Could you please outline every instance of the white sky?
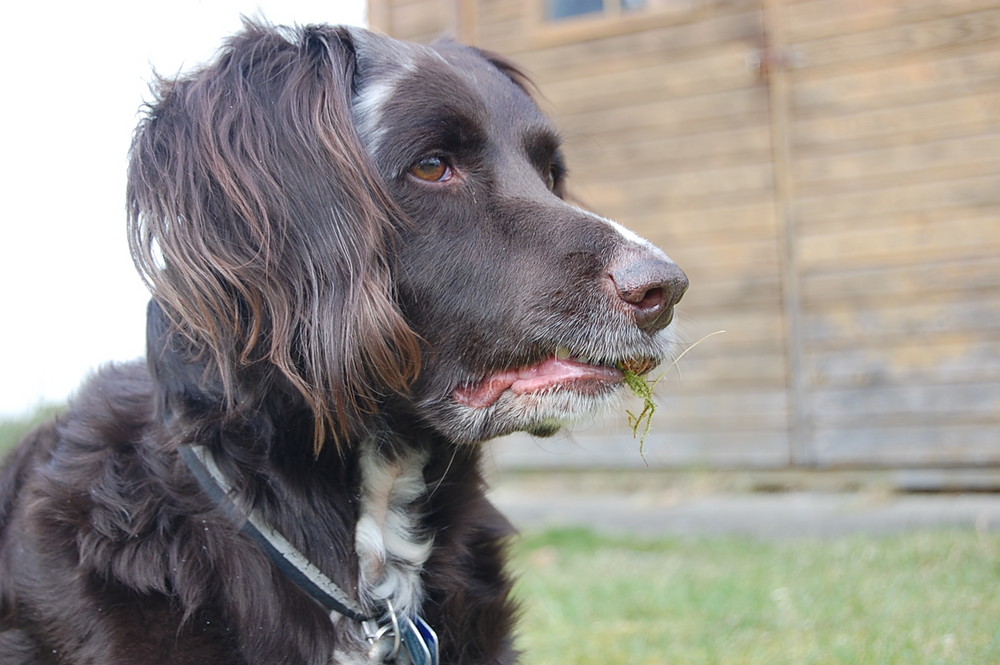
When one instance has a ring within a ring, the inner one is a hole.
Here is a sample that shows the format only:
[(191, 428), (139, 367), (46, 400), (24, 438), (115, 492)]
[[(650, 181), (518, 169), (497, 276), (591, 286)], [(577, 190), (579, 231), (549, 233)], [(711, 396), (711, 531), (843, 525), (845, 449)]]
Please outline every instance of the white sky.
[(263, 16), (273, 23), (364, 23), (364, 0), (221, 0), (154, 2), (17, 0), (4, 10), (5, 36), (0, 42), (0, 324), (0, 416), (24, 412), (42, 402), (64, 400), (88, 372), (106, 362), (137, 358), (144, 354), (144, 309), (148, 296), (130, 261), (125, 236), (124, 192), (127, 148), (154, 68), (163, 75), (186, 70), (210, 58), (223, 38), (240, 28), (240, 15)]

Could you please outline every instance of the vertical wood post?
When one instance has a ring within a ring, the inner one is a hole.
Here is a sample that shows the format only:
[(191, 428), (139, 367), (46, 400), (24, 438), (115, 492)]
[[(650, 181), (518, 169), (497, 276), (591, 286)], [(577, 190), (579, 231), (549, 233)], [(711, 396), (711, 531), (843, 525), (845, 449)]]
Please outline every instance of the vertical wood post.
[(769, 91), (771, 134), (775, 205), (778, 218), (779, 247), (782, 277), (786, 359), (788, 375), (788, 396), (789, 464), (793, 466), (807, 466), (816, 463), (806, 416), (806, 391), (802, 365), (803, 347), (801, 336), (801, 298), (799, 272), (791, 139), (790, 94), (786, 34), (783, 18), (783, 0), (763, 0), (763, 21), (764, 43), (761, 55), (761, 72)]
[(479, 21), (478, 12), (478, 0), (453, 0), (453, 28), (455, 36), (461, 43), (473, 46), (479, 45), (479, 34), (478, 25)]

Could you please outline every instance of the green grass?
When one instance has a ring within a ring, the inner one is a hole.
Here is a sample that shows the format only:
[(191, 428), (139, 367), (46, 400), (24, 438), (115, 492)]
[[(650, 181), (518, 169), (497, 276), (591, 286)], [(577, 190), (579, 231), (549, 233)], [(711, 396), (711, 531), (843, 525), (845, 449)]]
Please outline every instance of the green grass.
[(31, 412), (23, 416), (0, 419), (0, 458), (11, 448), (31, 429), (40, 422), (49, 418), (65, 408), (61, 405), (41, 405)]
[(522, 574), (517, 592), (525, 608), (520, 641), (526, 665), (618, 665), (805, 665), (812, 664), (889, 665), (1000, 664), (1000, 534), (968, 531), (917, 532), (902, 536), (765, 542), (735, 537), (649, 541), (600, 537), (585, 531), (569, 530), (527, 537), (517, 548), (517, 562)]

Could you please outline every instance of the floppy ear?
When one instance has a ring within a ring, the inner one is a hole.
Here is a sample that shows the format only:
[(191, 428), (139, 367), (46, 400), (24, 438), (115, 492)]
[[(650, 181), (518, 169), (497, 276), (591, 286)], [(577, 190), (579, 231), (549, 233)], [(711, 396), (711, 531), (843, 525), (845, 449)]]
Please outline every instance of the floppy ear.
[(315, 414), (315, 449), (330, 436), (343, 442), (375, 412), (382, 394), (405, 391), (419, 368), (419, 344), (395, 304), (391, 274), (392, 242), (405, 219), (387, 193), (353, 126), (350, 101), (356, 56), (349, 33), (345, 29), (313, 26), (283, 31), (249, 22), (227, 43), (215, 63), (180, 80), (159, 80), (155, 99), (136, 132), (130, 154), (128, 193), (130, 240), (134, 260), (173, 327), (196, 347), (219, 377), (228, 409), (240, 409), (238, 385), (242, 369), (268, 362), (304, 398)]

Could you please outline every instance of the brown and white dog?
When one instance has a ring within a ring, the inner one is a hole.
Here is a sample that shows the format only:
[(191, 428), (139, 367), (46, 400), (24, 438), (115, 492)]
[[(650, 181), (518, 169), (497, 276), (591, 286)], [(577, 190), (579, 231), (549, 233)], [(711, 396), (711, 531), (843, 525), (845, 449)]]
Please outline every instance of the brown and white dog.
[[(660, 250), (614, 223), (567, 203), (559, 137), (536, 106), (518, 69), (496, 56), (451, 43), (420, 47), (354, 28), (320, 26), (286, 29), (248, 22), (209, 66), (177, 80), (163, 81), (134, 138), (129, 177), (130, 234), (135, 261), (151, 289), (147, 362), (108, 367), (90, 380), (63, 414), (35, 430), (9, 455), (0, 474), (0, 662), (6, 664), (200, 664), (513, 663), (517, 658), (511, 635), (516, 612), (503, 562), (510, 525), (485, 498), (478, 442), (519, 430), (546, 436), (614, 402), (624, 393), (622, 367), (647, 372), (669, 353), (671, 316), (688, 280)], [(327, 605), (309, 584), (340, 598)]]

